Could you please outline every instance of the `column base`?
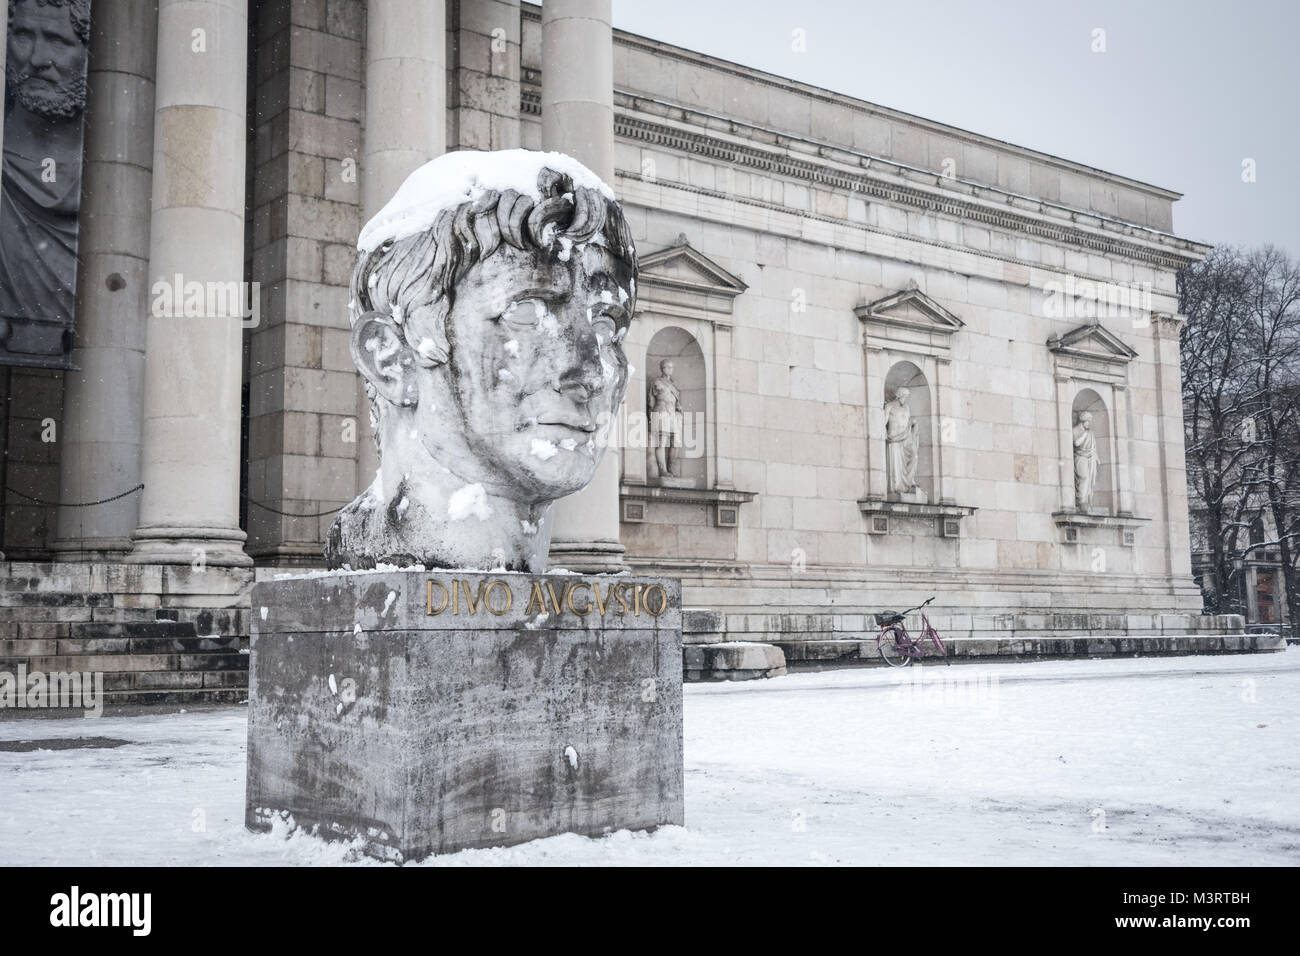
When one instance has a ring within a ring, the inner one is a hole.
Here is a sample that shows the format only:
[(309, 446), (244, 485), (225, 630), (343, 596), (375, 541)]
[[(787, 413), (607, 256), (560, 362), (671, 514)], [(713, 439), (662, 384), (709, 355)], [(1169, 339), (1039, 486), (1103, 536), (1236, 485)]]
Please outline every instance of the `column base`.
[(241, 529), (182, 527), (142, 527), (131, 534), (133, 549), (124, 557), (125, 563), (170, 565), (185, 564), (199, 564), (220, 567), (252, 567), (253, 559), (242, 550), (246, 535)]
[(548, 567), (590, 574), (619, 573), (628, 570), (624, 560), (625, 548), (618, 540), (599, 539), (592, 541), (552, 541), (549, 549)]
[(270, 546), (265, 545), (246, 548), (256, 565), (267, 567), (312, 569), (324, 569), (326, 565), (322, 547), (318, 545), (281, 544)]
[(125, 561), (133, 546), (131, 537), (112, 537), (110, 538), (91, 538), (63, 541), (57, 541), (50, 546), (54, 561), (66, 563), (93, 563), (97, 562), (118, 563)]

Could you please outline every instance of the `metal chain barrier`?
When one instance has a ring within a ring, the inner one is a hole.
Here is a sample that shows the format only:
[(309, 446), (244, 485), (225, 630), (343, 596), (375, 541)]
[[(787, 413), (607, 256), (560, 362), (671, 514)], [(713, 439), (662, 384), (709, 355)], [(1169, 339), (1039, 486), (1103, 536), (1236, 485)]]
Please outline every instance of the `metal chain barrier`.
[[(118, 500), (143, 489), (146, 486), (142, 483), (116, 495), (95, 501), (74, 503), (49, 501), (31, 496), (12, 488), (7, 489), (10, 493), (23, 499), (45, 507), (77, 508), (90, 507), (112, 502)], [(311, 518), (327, 516), (341, 511), (345, 505), (324, 511), (313, 513), (298, 513), (283, 511), (253, 500), (246, 495), (241, 494), (241, 498), (251, 505), (281, 516), (300, 518)]]
[(132, 488), (113, 496), (96, 501), (79, 503), (53, 502), (47, 501), (27, 495), (13, 488), (7, 489), (9, 493), (42, 506), (72, 508), (90, 507), (118, 500), (143, 489), (145, 484), (141, 483)]

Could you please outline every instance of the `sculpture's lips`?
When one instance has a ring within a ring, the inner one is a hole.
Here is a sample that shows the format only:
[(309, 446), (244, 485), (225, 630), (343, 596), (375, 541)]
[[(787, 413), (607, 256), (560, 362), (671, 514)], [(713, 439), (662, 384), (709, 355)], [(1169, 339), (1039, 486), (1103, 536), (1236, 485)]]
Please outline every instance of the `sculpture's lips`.
[(547, 418), (538, 418), (536, 424), (563, 427), (586, 433), (594, 433), (597, 429), (597, 425), (588, 418), (580, 416), (569, 416), (558, 415)]

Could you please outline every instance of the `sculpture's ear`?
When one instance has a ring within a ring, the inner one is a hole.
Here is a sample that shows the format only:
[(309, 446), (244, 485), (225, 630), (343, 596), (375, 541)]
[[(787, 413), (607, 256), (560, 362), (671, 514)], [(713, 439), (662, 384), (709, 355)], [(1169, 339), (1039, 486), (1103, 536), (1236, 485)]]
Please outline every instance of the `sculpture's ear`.
[(410, 406), (416, 404), (418, 392), (413, 375), (413, 356), (399, 334), (391, 316), (377, 311), (369, 311), (360, 316), (353, 326), (350, 342), (350, 350), (354, 363), (379, 394), (391, 404)]

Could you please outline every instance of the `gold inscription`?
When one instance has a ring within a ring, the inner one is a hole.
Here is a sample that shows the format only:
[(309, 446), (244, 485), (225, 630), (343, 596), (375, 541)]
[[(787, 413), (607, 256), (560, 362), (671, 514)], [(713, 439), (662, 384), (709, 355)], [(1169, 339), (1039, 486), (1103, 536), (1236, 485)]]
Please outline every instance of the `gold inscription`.
[[(446, 588), (439, 582), (429, 579), (427, 589), (427, 615), (434, 616), (441, 613), (446, 609), (449, 599), (449, 595)], [(440, 606), (435, 610), (433, 604), (433, 588), (438, 587), (442, 595), (442, 600)]]
[[(656, 583), (648, 585), (619, 581), (574, 580), (561, 582), (532, 580), (530, 584), (529, 597), (523, 613), (527, 616), (535, 614), (562, 614), (565, 610), (582, 617), (595, 613), (601, 617), (612, 615), (618, 617), (646, 615), (657, 618), (669, 610), (670, 598), (664, 586)], [(498, 579), (478, 580), (476, 585), (465, 579), (453, 579), (446, 583), (433, 579), (427, 581), (426, 614), (435, 617), (449, 610), (455, 616), (488, 613), (498, 617), (507, 613), (513, 608), (514, 591), (510, 580)]]

